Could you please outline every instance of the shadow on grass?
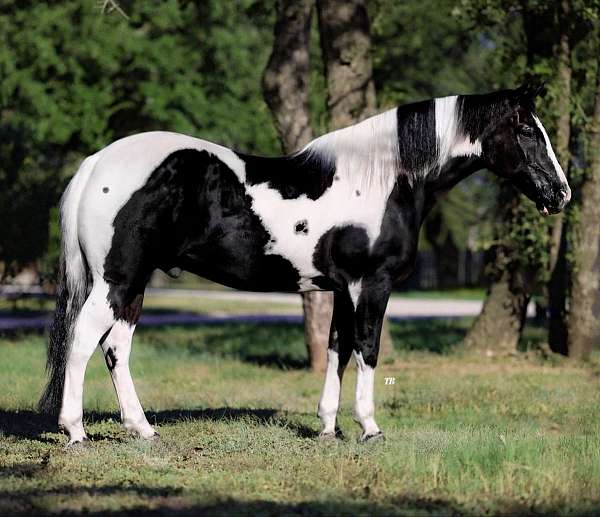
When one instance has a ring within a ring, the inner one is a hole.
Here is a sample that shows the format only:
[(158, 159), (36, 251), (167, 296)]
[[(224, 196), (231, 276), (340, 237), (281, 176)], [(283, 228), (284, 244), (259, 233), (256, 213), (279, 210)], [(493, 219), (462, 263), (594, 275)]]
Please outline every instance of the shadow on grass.
[(450, 352), (462, 342), (473, 320), (472, 318), (425, 318), (400, 321), (392, 321), (390, 328), (395, 350), (431, 352), (442, 354)]
[(309, 366), (304, 339), (304, 330), (301, 324), (271, 322), (267, 321), (260, 323), (246, 323), (232, 322), (212, 325), (192, 326), (172, 326), (161, 328), (141, 328), (136, 335), (140, 343), (148, 344), (158, 351), (185, 351), (192, 355), (210, 355), (237, 359), (244, 362), (283, 369), (303, 369)]
[[(83, 487), (70, 485), (47, 489), (30, 489), (10, 491), (0, 491), (0, 515), (43, 515), (54, 514), (50, 497), (67, 497), (72, 505), (80, 497), (85, 501), (94, 500), (101, 503), (106, 500), (105, 505), (113, 509), (93, 510), (86, 506), (79, 510), (62, 510), (61, 515), (86, 515), (90, 516), (107, 515), (116, 516), (125, 515), (129, 516), (164, 515), (191, 516), (199, 515), (218, 516), (243, 515), (256, 516), (291, 515), (305, 516), (352, 516), (359, 515), (404, 516), (409, 515), (438, 516), (512, 515), (531, 516), (568, 514), (573, 517), (590, 517), (596, 515), (600, 505), (588, 506), (584, 509), (545, 506), (538, 508), (523, 504), (505, 503), (494, 509), (493, 503), (488, 511), (468, 508), (441, 498), (428, 498), (417, 495), (396, 497), (382, 502), (375, 502), (367, 498), (325, 499), (296, 503), (278, 502), (258, 499), (246, 501), (231, 499), (216, 499), (209, 495), (209, 502), (192, 502), (198, 495), (176, 488), (158, 488), (136, 484), (127, 486), (119, 485), (110, 485), (94, 487)], [(119, 497), (127, 499), (135, 496), (146, 498), (146, 503), (114, 510)]]
[[(205, 421), (224, 421), (250, 419), (262, 425), (272, 421), (278, 410), (269, 408), (260, 409), (248, 408), (238, 408), (222, 407), (224, 408), (192, 409), (153, 411), (147, 411), (146, 415), (150, 423), (158, 425), (198, 420)], [(57, 432), (57, 418), (27, 410), (23, 411), (11, 410), (0, 410), (0, 434), (40, 441), (48, 443), (54, 442), (43, 437), (44, 433)], [(96, 423), (108, 420), (119, 421), (118, 413), (106, 412), (85, 412), (85, 423)], [(288, 425), (285, 421), (281, 425)], [(291, 430), (294, 425), (290, 425)]]
[(393, 499), (387, 504), (380, 504), (364, 500), (323, 500), (298, 503), (290, 503), (262, 500), (240, 501), (233, 499), (224, 499), (205, 503), (190, 503), (182, 489), (159, 488), (137, 485), (124, 486), (120, 485), (108, 485), (101, 487), (89, 487), (63, 486), (46, 490), (34, 490), (0, 491), (0, 514), (22, 515), (34, 513), (38, 515), (50, 514), (53, 510), (47, 501), (44, 505), (43, 499), (47, 497), (68, 496), (71, 501), (79, 496), (85, 499), (111, 498), (114, 509), (114, 498), (137, 496), (148, 498), (148, 503), (152, 503), (152, 509), (141, 505), (121, 509), (92, 511), (88, 507), (81, 511), (62, 511), (60, 515), (76, 515), (82, 513), (86, 515), (126, 515), (130, 516), (147, 515), (210, 515), (214, 516), (247, 515), (257, 516), (288, 515), (316, 516), (371, 515), (472, 515), (448, 500), (405, 497)]

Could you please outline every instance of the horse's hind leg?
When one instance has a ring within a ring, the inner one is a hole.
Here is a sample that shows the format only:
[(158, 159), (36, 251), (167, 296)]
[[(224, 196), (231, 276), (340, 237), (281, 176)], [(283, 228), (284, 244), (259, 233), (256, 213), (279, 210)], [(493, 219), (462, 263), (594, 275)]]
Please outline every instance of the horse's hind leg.
[(66, 366), (63, 396), (59, 420), (59, 426), (69, 434), (69, 445), (83, 441), (87, 439), (83, 424), (83, 386), (86, 366), (96, 347), (104, 335), (109, 331), (115, 322), (112, 309), (108, 305), (107, 299), (108, 285), (100, 278), (95, 278), (92, 291), (85, 302), (79, 315), (73, 331), (73, 339)]
[(135, 323), (130, 324), (119, 319), (115, 324), (106, 339), (101, 343), (107, 366), (110, 372), (119, 403), (123, 425), (130, 432), (143, 438), (151, 438), (158, 435), (148, 422), (135, 390), (129, 367), (129, 359), (135, 327)]

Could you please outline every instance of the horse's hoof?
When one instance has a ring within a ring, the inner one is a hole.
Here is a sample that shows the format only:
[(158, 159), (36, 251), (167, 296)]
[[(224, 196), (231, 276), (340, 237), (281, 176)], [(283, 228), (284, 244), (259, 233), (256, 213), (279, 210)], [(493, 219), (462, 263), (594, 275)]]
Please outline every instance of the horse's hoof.
[(66, 450), (73, 451), (78, 451), (87, 449), (91, 444), (90, 440), (86, 437), (82, 437), (84, 438), (78, 439), (70, 440), (65, 447)]
[(334, 432), (321, 432), (318, 437), (320, 441), (325, 442), (331, 442), (336, 440), (338, 435)]
[(152, 442), (160, 440), (160, 434), (155, 431), (151, 434), (144, 434), (136, 430), (130, 430), (129, 433), (131, 439)]
[(367, 434), (360, 437), (359, 442), (360, 443), (372, 443), (376, 442), (383, 441), (385, 440), (385, 436), (383, 432), (379, 431), (375, 433), (373, 433)]

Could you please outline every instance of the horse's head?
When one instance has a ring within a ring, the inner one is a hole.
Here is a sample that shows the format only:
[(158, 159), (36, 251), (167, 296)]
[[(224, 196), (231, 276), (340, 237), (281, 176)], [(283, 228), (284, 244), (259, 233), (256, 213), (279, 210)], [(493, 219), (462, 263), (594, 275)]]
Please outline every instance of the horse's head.
[(571, 198), (571, 191), (564, 173), (556, 157), (547, 134), (539, 118), (535, 113), (535, 100), (544, 87), (536, 85), (525, 85), (509, 92), (508, 108), (497, 121), (491, 121), (482, 139), (482, 157), (487, 167), (499, 176), (509, 179), (516, 187), (534, 202), (542, 215), (554, 214), (560, 212)]

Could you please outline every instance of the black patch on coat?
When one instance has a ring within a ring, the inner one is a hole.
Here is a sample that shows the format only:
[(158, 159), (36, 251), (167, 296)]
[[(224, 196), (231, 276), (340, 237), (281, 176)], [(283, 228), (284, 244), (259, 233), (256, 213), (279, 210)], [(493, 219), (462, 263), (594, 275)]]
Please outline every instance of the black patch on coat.
[(308, 234), (308, 221), (305, 219), (295, 223), (294, 228), (294, 232), (297, 234)]
[(397, 112), (399, 151), (399, 160), (402, 168), (409, 173), (415, 173), (424, 169), (435, 159), (437, 146), (435, 128), (435, 106), (433, 100), (427, 100), (398, 107)]
[(284, 199), (296, 199), (305, 194), (308, 198), (315, 200), (321, 197), (326, 190), (331, 186), (335, 172), (335, 167), (333, 163), (326, 163), (332, 160), (322, 160), (309, 151), (286, 157), (262, 157), (236, 153), (246, 163), (246, 182), (251, 185), (267, 183), (269, 188), (277, 190)]
[(105, 361), (108, 369), (112, 372), (115, 367), (117, 363), (117, 359), (115, 354), (112, 348), (108, 348), (108, 349), (105, 354)]
[(317, 243), (313, 256), (313, 263), (316, 268), (338, 285), (343, 285), (361, 277), (368, 268), (369, 250), (369, 239), (365, 228), (350, 225), (333, 227), (322, 235)]
[(165, 271), (180, 268), (235, 288), (262, 291), (298, 291), (299, 274), (289, 261), (278, 255), (265, 254), (264, 250), (270, 239), (258, 216), (252, 211), (252, 200), (232, 170), (215, 156), (205, 151), (185, 149), (172, 153), (152, 172), (145, 185), (135, 192), (116, 215), (113, 224), (115, 229), (110, 249), (104, 262), (104, 276), (110, 287), (108, 298), (116, 318), (134, 323), (140, 315), (143, 289), (155, 268)]
[(100, 346), (105, 342), (112, 329), (112, 325), (102, 336), (99, 341), (98, 344)]
[(109, 188), (107, 187), (103, 187), (102, 191), (103, 193), (107, 193), (109, 192)]

